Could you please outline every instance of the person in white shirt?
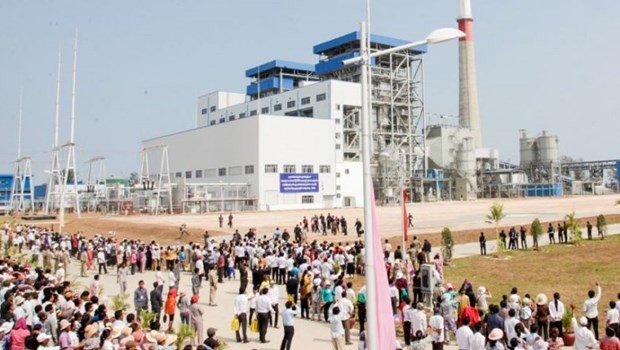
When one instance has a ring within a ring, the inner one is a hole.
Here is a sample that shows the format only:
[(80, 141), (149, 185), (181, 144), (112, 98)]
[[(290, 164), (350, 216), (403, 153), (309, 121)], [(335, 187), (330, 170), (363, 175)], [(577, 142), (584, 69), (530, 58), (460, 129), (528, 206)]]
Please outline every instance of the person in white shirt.
[(560, 294), (556, 292), (553, 296), (554, 300), (548, 303), (549, 314), (549, 318), (550, 322), (549, 325), (549, 329), (557, 328), (559, 332), (559, 336), (562, 337), (563, 333), (562, 320), (565, 312), (565, 308), (564, 304), (560, 300)]
[(613, 329), (615, 334), (620, 334), (620, 313), (617, 308), (617, 305), (615, 301), (610, 301), (609, 304), (610, 309), (607, 312), (607, 326)]
[[(588, 327), (589, 320), (585, 316), (581, 316), (578, 323), (574, 316), (571, 322), (575, 335), (574, 350), (587, 350), (596, 346), (597, 342), (592, 332)], [(574, 307), (575, 306), (571, 305), (571, 309), (574, 315)]]
[(427, 329), (427, 320), (426, 315), (424, 311), (424, 306), (421, 302), (416, 305), (416, 311), (412, 313), (411, 320), (411, 333), (415, 335), (420, 330), (425, 338)]
[(336, 303), (339, 308), (340, 308), (341, 312), (340, 318), (342, 322), (345, 333), (345, 345), (352, 345), (350, 334), (350, 319), (354, 312), (354, 306), (350, 300), (346, 298), (346, 291), (341, 291), (341, 296)]
[[(247, 336), (247, 327), (248, 323), (247, 316), (249, 304), (249, 300), (245, 293), (245, 289), (240, 289), (238, 294), (234, 301), (234, 316), (238, 319), (239, 323), (239, 328), (236, 332), (236, 338), (237, 342), (249, 343)], [(243, 334), (243, 338), (241, 337), (241, 333)]]
[(269, 322), (269, 315), (274, 312), (271, 302), (271, 300), (267, 294), (268, 292), (268, 288), (263, 288), (260, 292), (260, 296), (257, 297), (256, 302), (256, 308), (257, 316), (259, 331), (259, 338), (261, 343), (267, 343), (266, 336), (267, 329)]
[(471, 336), (470, 341), (470, 350), (484, 350), (485, 348), (485, 344), (486, 340), (485, 336), (481, 333), (482, 328), (482, 324), (483, 323), (479, 322), (475, 324), (473, 328), (474, 332), (473, 336)]
[[(429, 322), (430, 333), (432, 344), (432, 350), (443, 350), (443, 340), (444, 320), (440, 313), (439, 307), (435, 307), (433, 316), (430, 317)], [(484, 343), (484, 336), (483, 338), (483, 345)]]
[[(269, 289), (267, 294), (271, 302), (271, 306), (274, 311), (270, 315), (269, 322), (274, 328), (278, 328), (279, 310), (278, 304), (279, 300), (279, 288), (275, 284), (274, 280), (271, 280)], [(275, 322), (273, 319), (275, 316)]]
[(330, 324), (330, 330), (332, 342), (332, 350), (344, 350), (345, 342), (344, 336), (345, 332), (341, 320), (340, 310), (337, 306), (332, 309), (332, 312), (328, 320)]
[(294, 319), (299, 313), (295, 305), (289, 300), (285, 305), (286, 309), (282, 313), (282, 321), (284, 328), (284, 334), (280, 349), (283, 350), (283, 349), (290, 350), (294, 333)]
[(599, 283), (597, 281), (596, 285), (597, 289), (596, 293), (592, 290), (588, 291), (588, 299), (584, 303), (583, 310), (587, 319), (587, 328), (589, 329), (593, 326), (595, 338), (598, 342), (599, 337), (598, 330), (598, 303), (601, 297), (602, 290)]
[(405, 345), (408, 346), (411, 344), (411, 324), (412, 314), (414, 313), (415, 309), (412, 305), (408, 304), (405, 304), (402, 310), (403, 318), (403, 329)]
[(506, 335), (506, 339), (507, 339), (509, 343), (511, 339), (517, 337), (517, 332), (516, 334), (515, 326), (520, 323), (519, 319), (517, 319), (515, 309), (509, 309), (508, 313), (509, 317), (504, 323), (504, 331)]
[(459, 350), (470, 350), (470, 340), (473, 335), (471, 328), (469, 326), (470, 318), (466, 316), (463, 319), (463, 325), (457, 330), (456, 337), (456, 343)]

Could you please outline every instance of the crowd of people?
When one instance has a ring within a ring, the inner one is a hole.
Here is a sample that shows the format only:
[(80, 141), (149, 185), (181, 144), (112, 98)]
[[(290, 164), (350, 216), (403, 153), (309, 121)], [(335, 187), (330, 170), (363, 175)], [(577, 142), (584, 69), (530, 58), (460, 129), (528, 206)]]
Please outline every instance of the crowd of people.
[[(203, 284), (208, 285), (208, 305), (216, 308), (220, 283), (239, 283), (238, 293), (234, 299), (231, 328), (238, 343), (249, 343), (248, 332), (256, 332), (260, 343), (270, 342), (268, 334), (282, 326), (281, 349), (291, 349), (294, 339), (296, 318), (328, 323), (333, 349), (340, 350), (358, 340), (358, 349), (366, 349), (366, 291), (364, 286), (354, 289), (354, 276), (364, 274), (364, 246), (361, 241), (340, 243), (308, 239), (307, 233), (347, 233), (346, 219), (328, 214), (303, 219), (295, 228), (293, 237), (285, 230), (276, 229), (272, 234), (259, 236), (253, 228), (243, 235), (236, 230), (231, 240), (215, 241), (206, 231), (201, 241), (187, 244), (161, 245), (155, 241), (117, 239), (113, 234), (88, 237), (81, 232), (63, 235), (43, 227), (20, 225), (2, 227), (7, 246), (0, 262), (0, 320), (0, 335), (5, 349), (103, 349), (108, 350), (177, 348), (176, 342), (188, 349), (221, 349), (223, 343), (212, 326), (205, 330), (204, 308), (199, 304)], [(547, 349), (556, 350), (562, 345), (563, 320), (567, 311), (557, 292), (550, 303), (544, 294), (521, 296), (515, 288), (496, 305), (488, 303), (492, 295), (482, 285), (476, 289), (466, 280), (458, 290), (445, 280), (441, 253), (431, 255), (431, 243), (413, 236), (413, 241), (406, 250), (394, 249), (386, 239), (383, 247), (394, 319), (402, 324), (403, 342), (394, 348), (424, 349), (428, 346), (438, 350), (450, 342), (450, 332), (459, 350)], [(595, 347), (598, 340), (598, 306), (602, 292), (597, 284), (597, 291), (591, 291), (583, 307), (584, 317), (572, 318), (577, 350)], [(133, 308), (112, 309), (100, 299), (103, 287), (99, 277), (115, 272), (121, 296), (129, 296)], [(606, 337), (600, 341), (600, 349), (620, 349), (620, 342), (614, 335), (618, 334), (619, 302), (610, 301), (606, 321)], [(79, 262), (81, 276), (93, 276), (87, 288), (69, 281), (68, 269), (72, 261)], [(184, 342), (175, 335), (175, 319), (192, 330), (194, 335)], [(147, 289), (142, 274), (155, 274), (152, 289)], [(190, 276), (191, 291), (180, 288), (181, 276)], [(432, 266), (432, 278), (424, 282), (423, 266)], [(357, 220), (355, 226), (358, 234), (364, 233), (360, 225)], [(181, 235), (188, 234), (186, 226), (181, 226)], [(429, 291), (428, 281), (436, 281)], [(18, 255), (26, 249), (29, 255)]]

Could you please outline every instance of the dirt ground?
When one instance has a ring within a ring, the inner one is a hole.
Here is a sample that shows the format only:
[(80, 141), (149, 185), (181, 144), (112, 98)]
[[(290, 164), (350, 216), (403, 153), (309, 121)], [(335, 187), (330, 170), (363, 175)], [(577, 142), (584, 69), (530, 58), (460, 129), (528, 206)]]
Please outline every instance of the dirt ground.
[[(96, 214), (86, 214), (79, 218), (67, 214), (66, 229), (70, 231), (83, 231), (86, 235), (114, 233), (120, 238), (151, 240), (156, 240), (166, 243), (172, 243), (178, 239), (180, 225), (186, 224), (191, 237), (185, 237), (183, 241), (200, 240), (206, 229), (212, 235), (231, 235), (236, 228), (243, 234), (250, 228), (256, 228), (258, 233), (270, 237), (276, 227), (285, 228), (292, 232), (293, 227), (305, 217), (329, 213), (340, 216), (344, 216), (347, 220), (350, 232), (354, 231), (353, 225), (356, 218), (363, 220), (363, 208), (344, 208), (328, 210), (304, 210), (265, 212), (242, 212), (234, 213), (234, 225), (232, 229), (218, 227), (218, 213), (195, 215), (171, 215), (103, 216)], [(494, 200), (480, 200), (469, 202), (441, 202), (408, 204), (407, 209), (414, 217), (414, 227), (408, 235), (423, 235), (431, 240), (433, 246), (439, 245), (439, 233), (445, 226), (450, 228), (457, 243), (476, 241), (480, 231), (484, 230), (488, 237), (492, 237), (493, 226), (485, 222), (488, 211)], [(535, 218), (539, 218), (543, 223), (562, 220), (566, 214), (575, 211), (577, 217), (591, 219), (600, 214), (606, 214), (609, 223), (620, 222), (620, 206), (615, 205), (620, 195), (587, 196), (556, 198), (501, 199), (506, 215), (501, 227), (509, 227), (515, 225), (529, 225)], [(381, 236), (392, 241), (394, 247), (399, 244), (402, 228), (401, 207), (378, 207), (377, 212)], [(356, 234), (350, 234), (345, 238), (342, 234), (322, 236), (318, 234), (309, 234), (309, 239), (336, 241), (357, 240)], [(47, 225), (58, 224), (57, 222), (36, 222)], [(228, 213), (222, 213), (227, 220)]]

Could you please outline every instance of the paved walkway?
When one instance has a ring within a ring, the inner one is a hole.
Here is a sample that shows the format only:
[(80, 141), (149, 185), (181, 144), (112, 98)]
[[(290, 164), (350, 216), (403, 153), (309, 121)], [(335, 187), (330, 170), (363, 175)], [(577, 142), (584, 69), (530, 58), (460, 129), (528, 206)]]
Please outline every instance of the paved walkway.
[[(212, 307), (207, 306), (208, 296), (208, 288), (207, 283), (203, 283), (203, 287), (200, 292), (200, 304), (205, 311), (204, 320), (204, 332), (210, 326), (218, 329), (218, 337), (228, 343), (229, 350), (244, 349), (256, 349), (264, 350), (279, 349), (283, 333), (283, 328), (280, 321), (280, 329), (268, 328), (267, 337), (271, 342), (267, 344), (260, 344), (256, 333), (249, 333), (250, 344), (236, 344), (234, 333), (229, 328), (232, 318), (233, 302), (239, 286), (239, 280), (231, 280), (218, 285), (217, 302), (218, 306)], [(308, 349), (313, 346), (324, 347), (331, 347), (328, 323), (311, 321), (302, 319), (296, 319), (295, 334), (292, 349)], [(119, 293), (119, 287), (116, 281), (116, 269), (111, 269), (107, 275), (101, 276), (101, 281), (104, 288), (104, 302)], [(155, 279), (155, 273), (150, 271), (142, 274), (137, 274), (129, 277), (128, 289), (132, 296), (139, 280), (144, 280), (149, 292)], [(454, 246), (454, 254), (456, 258), (479, 255), (479, 243), (471, 243)], [(74, 260), (69, 270), (70, 275), (69, 280), (75, 280), (85, 287), (91, 283), (94, 272), (89, 273), (90, 277), (86, 278), (79, 277), (79, 264)], [(180, 289), (191, 293), (190, 273), (182, 273)], [(346, 346), (345, 349), (357, 349), (358, 332), (354, 330), (352, 334), (352, 339), (355, 345)], [(620, 225), (612, 225), (608, 227), (609, 234), (620, 234)], [(496, 248), (496, 241), (487, 241), (487, 250), (490, 255)], [(548, 235), (544, 234), (539, 240), (539, 245), (548, 245)], [(283, 300), (279, 303), (283, 308), (286, 293), (282, 285), (280, 292)], [(133, 300), (130, 296), (129, 301), (133, 310)], [(531, 237), (529, 237), (527, 245), (531, 247)], [(163, 274), (167, 281), (167, 272)], [(455, 347), (447, 347), (448, 350)], [(169, 288), (165, 287), (165, 292)]]

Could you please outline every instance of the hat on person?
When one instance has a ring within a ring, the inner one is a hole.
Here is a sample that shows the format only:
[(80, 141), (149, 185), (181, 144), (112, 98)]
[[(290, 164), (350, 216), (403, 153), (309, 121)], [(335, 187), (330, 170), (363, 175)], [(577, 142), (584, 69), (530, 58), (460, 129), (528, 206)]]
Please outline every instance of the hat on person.
[(36, 339), (38, 343), (42, 343), (46, 341), (51, 339), (51, 336), (45, 333), (40, 333), (36, 338)]
[(319, 286), (321, 282), (321, 279), (319, 278), (317, 278), (313, 280), (313, 284), (316, 286)]
[(494, 341), (502, 339), (504, 334), (502, 330), (498, 328), (496, 328), (492, 330), (488, 337), (490, 338), (488, 339)]
[(402, 272), (398, 272), (396, 275), (396, 279), (401, 279), (403, 276)]
[(177, 337), (178, 336), (171, 334), (167, 334), (159, 332), (158, 333), (155, 338), (157, 341), (157, 343), (160, 343), (164, 345), (170, 345), (176, 341)]
[(486, 288), (483, 286), (479, 286), (477, 290), (478, 292), (478, 294), (484, 294), (486, 292)]
[(584, 316), (583, 316), (579, 318), (579, 324), (582, 326), (587, 326), (588, 321), (586, 317)]
[(537, 295), (536, 300), (536, 304), (538, 305), (542, 305), (547, 304), (548, 300), (547, 296), (545, 294), (541, 293)]
[(214, 336), (217, 330), (216, 328), (208, 328), (207, 331), (207, 336), (210, 337)]
[(179, 294), (181, 296), (185, 296), (186, 294), (186, 292), (182, 291), (180, 291)]
[(138, 345), (138, 343), (137, 342), (133, 340), (130, 340), (125, 343), (125, 348), (129, 348), (134, 347), (135, 349)]
[(70, 326), (70, 324), (68, 320), (64, 319), (60, 321), (59, 328), (61, 331)]
[(451, 283), (447, 283), (445, 286), (446, 291), (447, 290), (450, 290), (454, 289), (453, 285)]
[(90, 324), (85, 327), (84, 334), (85, 338), (91, 338), (98, 332), (98, 328), (96, 324)]
[(531, 303), (531, 299), (530, 299), (526, 297), (523, 300), (523, 305), (529, 305)]
[(119, 325), (112, 327), (111, 333), (110, 335), (111, 339), (117, 338), (121, 336), (124, 326), (120, 325)]
[(424, 308), (424, 304), (422, 303), (417, 303), (416, 308), (418, 310), (423, 310)]
[(65, 265), (62, 263), (58, 263), (58, 267), (61, 267)]
[(15, 299), (15, 305), (19, 305), (23, 304), (25, 300), (24, 297), (20, 296), (17, 296)]
[(126, 337), (131, 335), (133, 333), (133, 329), (130, 327), (123, 327), (121, 334)]
[(0, 327), (0, 332), (4, 332), (5, 333), (10, 331), (13, 329), (14, 323), (12, 322), (4, 322)]
[(192, 304), (193, 303), (197, 303), (199, 300), (199, 295), (193, 295), (190, 300)]

